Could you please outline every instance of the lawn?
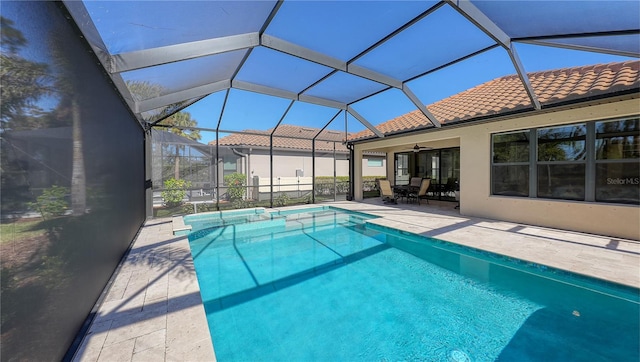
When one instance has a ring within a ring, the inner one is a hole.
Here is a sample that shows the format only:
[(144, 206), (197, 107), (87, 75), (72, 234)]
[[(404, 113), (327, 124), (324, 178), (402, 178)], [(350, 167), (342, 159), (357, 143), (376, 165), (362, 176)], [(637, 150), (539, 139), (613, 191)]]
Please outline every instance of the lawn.
[(29, 219), (27, 220), (22, 220), (10, 222), (2, 222), (0, 225), (1, 242), (4, 243), (18, 239), (36, 238), (45, 234), (49, 225), (50, 224), (40, 219)]

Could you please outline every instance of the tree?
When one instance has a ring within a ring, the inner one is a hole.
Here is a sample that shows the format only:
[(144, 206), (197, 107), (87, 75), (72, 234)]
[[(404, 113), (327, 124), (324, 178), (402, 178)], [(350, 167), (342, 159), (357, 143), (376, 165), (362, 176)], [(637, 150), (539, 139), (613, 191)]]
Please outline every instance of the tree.
[(2, 141), (2, 149), (0, 153), (0, 178), (2, 202), (0, 204), (3, 210), (18, 210), (25, 206), (25, 200), (31, 199), (32, 195), (29, 188), (27, 168), (21, 158), (13, 155), (19, 154), (12, 141), (8, 131), (30, 130), (36, 128), (41, 128), (47, 120), (37, 102), (44, 96), (52, 92), (50, 85), (53, 79), (50, 74), (50, 70), (48, 64), (31, 61), (22, 57), (18, 52), (28, 43), (20, 31), (14, 27), (14, 22), (0, 15), (0, 33), (1, 37), (0, 48), (0, 134)]
[(38, 63), (25, 59), (17, 53), (26, 44), (26, 40), (20, 31), (13, 27), (13, 21), (0, 16), (1, 51), (0, 58), (0, 97), (0, 115), (3, 130), (11, 129), (18, 130), (31, 129), (36, 121), (31, 115), (40, 115), (40, 108), (34, 103), (43, 96), (53, 92), (49, 85), (52, 79), (48, 65), (44, 63)]
[[(190, 127), (197, 127), (197, 121), (191, 118), (190, 112), (178, 112), (161, 121), (159, 124), (162, 125), (173, 126), (168, 130), (172, 133), (185, 138), (197, 141), (201, 139), (201, 136), (198, 130), (191, 129)], [(174, 179), (180, 179), (180, 152), (184, 149), (184, 145), (176, 145), (176, 153), (174, 165)]]
[(68, 59), (73, 52), (73, 49), (69, 49), (69, 43), (56, 34), (59, 32), (53, 32), (49, 41), (49, 46), (52, 57), (52, 63), (56, 69), (55, 87), (59, 94), (60, 100), (56, 112), (63, 119), (70, 119), (72, 127), (72, 163), (71, 186), (71, 202), (72, 214), (76, 216), (84, 214), (86, 210), (86, 175), (84, 161), (82, 130), (82, 110), (80, 98), (86, 93), (83, 90), (83, 81), (75, 74), (76, 70), (72, 60)]
[(161, 85), (154, 84), (146, 81), (126, 81), (127, 88), (128, 88), (131, 94), (136, 101), (141, 101), (156, 97), (163, 93), (164, 89)]

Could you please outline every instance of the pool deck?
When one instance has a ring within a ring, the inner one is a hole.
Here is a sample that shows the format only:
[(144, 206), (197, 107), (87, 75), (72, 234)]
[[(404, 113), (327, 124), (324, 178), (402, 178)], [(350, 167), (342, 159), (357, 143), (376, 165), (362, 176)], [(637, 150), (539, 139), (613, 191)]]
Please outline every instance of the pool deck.
[[(173, 235), (171, 218), (147, 220), (135, 241), (129, 254), (105, 291), (106, 296), (97, 310), (96, 316), (73, 361), (216, 361), (187, 239)], [(453, 203), (431, 201), (430, 205), (403, 204), (385, 205), (377, 198), (360, 202), (339, 202), (323, 204), (382, 216), (373, 223), (440, 239), (635, 287), (640, 288), (640, 241), (621, 239), (501, 221), (461, 216)]]

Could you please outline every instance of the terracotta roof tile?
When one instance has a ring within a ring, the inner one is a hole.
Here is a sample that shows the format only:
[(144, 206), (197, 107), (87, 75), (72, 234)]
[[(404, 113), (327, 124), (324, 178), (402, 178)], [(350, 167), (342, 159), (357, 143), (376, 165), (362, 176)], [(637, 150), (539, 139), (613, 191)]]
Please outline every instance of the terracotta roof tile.
[[(563, 102), (635, 89), (640, 89), (640, 61), (622, 62), (543, 71), (528, 74), (531, 85), (542, 106), (548, 106), (559, 102)], [(516, 75), (509, 75), (482, 84), (427, 106), (428, 110), (443, 124), (469, 120), (478, 117), (494, 116), (503, 113), (532, 108), (530, 100), (522, 84)], [(433, 127), (420, 111), (416, 110), (375, 126), (384, 134), (390, 134)], [(355, 140), (375, 136), (367, 129), (351, 136), (350, 140)]]
[[(277, 128), (273, 138), (274, 148), (281, 149), (304, 150), (312, 150), (312, 138), (321, 130), (317, 128), (305, 127), (282, 124)], [(270, 135), (273, 129), (264, 131), (248, 130), (242, 131), (245, 133), (236, 133), (220, 138), (220, 145), (227, 146), (268, 148), (270, 145)], [(341, 152), (348, 152), (347, 148), (342, 142), (345, 137), (344, 133), (330, 130), (324, 130), (316, 139), (316, 150), (333, 151), (335, 141), (336, 143), (336, 151)], [(210, 141), (209, 145), (215, 145), (216, 141)]]

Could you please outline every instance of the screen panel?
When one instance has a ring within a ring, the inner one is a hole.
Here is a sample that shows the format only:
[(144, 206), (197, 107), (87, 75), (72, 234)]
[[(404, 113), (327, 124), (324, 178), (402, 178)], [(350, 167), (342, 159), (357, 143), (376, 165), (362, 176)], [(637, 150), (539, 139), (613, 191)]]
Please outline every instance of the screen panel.
[(388, 88), (388, 86), (364, 78), (340, 71), (338, 71), (333, 74), (308, 90), (304, 93), (305, 95), (317, 97), (343, 103), (350, 103), (376, 92)]
[(276, 2), (268, 0), (262, 1), (159, 1), (84, 1), (85, 6), (111, 54), (116, 54), (207, 39), (259, 31)]
[(346, 61), (354, 57), (422, 12), (434, 5), (436, 1), (320, 1), (285, 1), (282, 5), (274, 19), (267, 29), (266, 33), (315, 51), (320, 52), (341, 60)]
[(56, 4), (52, 2), (3, 2), (1, 6), (3, 19), (3, 44), (7, 30), (15, 47), (2, 46), (3, 68), (10, 63), (28, 71), (9, 74), (11, 81), (3, 84), (1, 161), (2, 167), (2, 241), (0, 254), (2, 271), (2, 312), (1, 350), (2, 360), (62, 360), (113, 272), (145, 219), (144, 133), (91, 55)]
[(362, 66), (401, 80), (406, 80), (424, 72), (438, 67), (495, 44), (495, 42), (477, 27), (449, 6), (443, 6), (415, 24), (396, 35), (355, 62), (355, 64)]
[(512, 38), (529, 37), (601, 32), (640, 29), (640, 19), (640, 3), (636, 1), (617, 0), (609, 1), (592, 1), (588, 0), (568, 1), (514, 1), (472, 0), (471, 2)]

